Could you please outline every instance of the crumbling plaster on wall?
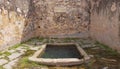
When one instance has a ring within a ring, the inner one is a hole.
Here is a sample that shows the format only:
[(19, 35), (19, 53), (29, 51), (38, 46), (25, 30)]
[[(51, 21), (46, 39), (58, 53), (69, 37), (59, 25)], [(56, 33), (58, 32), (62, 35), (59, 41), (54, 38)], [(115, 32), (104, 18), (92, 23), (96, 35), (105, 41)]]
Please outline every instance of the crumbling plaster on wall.
[[(35, 30), (36, 36), (44, 36), (55, 35), (60, 34), (58, 35), (67, 34), (80, 33), (86, 31), (88, 31), (89, 19), (89, 7), (87, 3), (88, 3), (87, 0), (52, 0), (54, 1), (46, 0), (33, 0), (31, 7), (33, 7), (34, 11), (33, 10), (29, 12), (31, 13), (28, 18), (29, 21), (27, 21), (32, 23), (27, 23), (28, 29), (29, 27), (29, 25), (33, 25), (33, 30)], [(28, 30), (27, 28), (26, 26), (26, 30)]]
[(0, 43), (1, 49), (6, 48), (8, 46), (13, 45), (17, 43), (21, 42), (22, 34), (23, 34), (24, 24), (26, 16), (28, 10), (29, 4), (28, 0), (0, 0)]
[(100, 41), (100, 42), (105, 44), (113, 48), (114, 49), (120, 50), (120, 22), (119, 18), (120, 14), (120, 7), (119, 9), (120, 5), (120, 1), (118, 0), (92, 0), (91, 5), (92, 9), (91, 7), (91, 23), (90, 32), (92, 36), (90, 36), (99, 41)]

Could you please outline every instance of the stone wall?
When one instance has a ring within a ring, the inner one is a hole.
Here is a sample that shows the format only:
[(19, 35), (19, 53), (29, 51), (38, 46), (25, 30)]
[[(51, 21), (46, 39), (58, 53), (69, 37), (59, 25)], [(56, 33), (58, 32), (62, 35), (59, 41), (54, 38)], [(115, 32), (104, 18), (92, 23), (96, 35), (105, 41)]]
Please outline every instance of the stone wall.
[(40, 36), (40, 37), (53, 35), (67, 35), (71, 34), (75, 36), (80, 36), (77, 34), (85, 33), (83, 36), (82, 34), (83, 38), (86, 33), (88, 35), (90, 17), (89, 12), (88, 0), (52, 0), (0, 0), (0, 49), (6, 48), (15, 44), (31, 38)]
[(91, 0), (91, 22), (90, 27), (91, 25), (90, 30), (90, 32), (93, 38), (101, 42), (102, 43), (103, 43), (110, 46), (111, 47), (115, 49), (120, 50), (120, 0)]
[(69, 35), (86, 38), (86, 34), (88, 38), (89, 36), (89, 32), (91, 35), (91, 37), (115, 49), (120, 50), (120, 5), (120, 0), (0, 0), (0, 49), (6, 48), (15, 44), (29, 39), (33, 37), (49, 37), (53, 36), (54, 38), (57, 34), (59, 38), (60, 37), (59, 35), (65, 36), (69, 36)]
[[(28, 18), (27, 22), (28, 22), (26, 25), (25, 30), (30, 30), (27, 32), (25, 32), (25, 35), (29, 33), (32, 29), (33, 32), (34, 30), (35, 36), (43, 36), (60, 35), (76, 34), (85, 33), (83, 32), (88, 32), (89, 22), (90, 21), (89, 18), (89, 8), (88, 4), (89, 5), (87, 0), (51, 0), (53, 1), (49, 0), (32, 0), (31, 3), (30, 8), (31, 6), (30, 12), (29, 10)], [(28, 28), (32, 26), (33, 27), (31, 30)]]
[(28, 11), (29, 5), (29, 0), (0, 0), (0, 50), (4, 49), (2, 48), (7, 48), (7, 47), (15, 44), (21, 42), (22, 35), (23, 33), (25, 19)]

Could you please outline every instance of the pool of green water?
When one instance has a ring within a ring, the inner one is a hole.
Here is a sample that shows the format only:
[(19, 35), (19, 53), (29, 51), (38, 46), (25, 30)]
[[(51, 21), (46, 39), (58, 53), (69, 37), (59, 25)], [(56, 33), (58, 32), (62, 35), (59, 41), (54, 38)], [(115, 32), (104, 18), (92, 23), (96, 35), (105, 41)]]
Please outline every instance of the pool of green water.
[(72, 45), (68, 46), (47, 46), (43, 54), (41, 54), (43, 55), (39, 57), (44, 58), (54, 58), (52, 59), (57, 58), (81, 58), (79, 59), (83, 58), (80, 54), (77, 48), (75, 47), (77, 46), (73, 46)]

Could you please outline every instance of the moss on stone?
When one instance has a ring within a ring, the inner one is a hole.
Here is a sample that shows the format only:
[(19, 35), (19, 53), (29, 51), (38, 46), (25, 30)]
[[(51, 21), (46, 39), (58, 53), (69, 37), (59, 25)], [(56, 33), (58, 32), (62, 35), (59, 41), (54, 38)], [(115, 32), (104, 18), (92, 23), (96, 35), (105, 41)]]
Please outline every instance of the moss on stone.
[(28, 57), (32, 55), (34, 54), (32, 53), (36, 52), (32, 50), (28, 50), (22, 57), (19, 61), (17, 65), (18, 66), (13, 69), (18, 69), (31, 68), (40, 67), (43, 66), (39, 64), (28, 60)]
[(11, 55), (11, 53), (6, 51), (1, 54), (5, 54), (7, 56)]
[(17, 44), (9, 48), (9, 50), (14, 49), (15, 49), (21, 46), (23, 44)]
[(3, 66), (0, 66), (0, 69), (4, 69)]
[(105, 49), (105, 52), (109, 55), (115, 56), (120, 55), (116, 50), (114, 50), (108, 46), (97, 41), (95, 44), (96, 45), (100, 47), (101, 49)]
[(40, 66), (36, 63), (32, 62), (28, 60), (28, 57), (24, 57), (21, 59), (20, 60), (18, 63), (18, 66), (14, 69), (19, 69), (30, 68), (38, 66)]
[(7, 56), (11, 55), (11, 53), (6, 51), (4, 52), (0, 52), (0, 55), (4, 55)]

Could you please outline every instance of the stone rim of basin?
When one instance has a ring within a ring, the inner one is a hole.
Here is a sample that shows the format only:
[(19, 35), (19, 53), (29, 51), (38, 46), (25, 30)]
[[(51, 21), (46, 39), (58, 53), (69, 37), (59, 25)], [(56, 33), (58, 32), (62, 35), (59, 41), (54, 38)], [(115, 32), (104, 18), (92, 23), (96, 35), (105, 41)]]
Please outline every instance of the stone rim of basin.
[[(35, 62), (47, 65), (60, 66), (65, 66), (78, 65), (89, 61), (90, 59), (90, 58), (87, 54), (78, 44), (74, 43), (46, 43), (48, 44), (43, 44), (40, 50), (36, 51), (33, 55), (34, 56), (29, 57), (29, 60)], [(83, 55), (83, 58), (82, 59), (76, 58), (56, 58), (58, 59), (54, 58), (56, 59), (46, 58), (38, 58), (39, 55), (43, 54), (44, 51), (47, 45), (62, 45), (60, 46), (65, 45), (75, 45), (77, 49), (78, 50), (80, 55)]]

